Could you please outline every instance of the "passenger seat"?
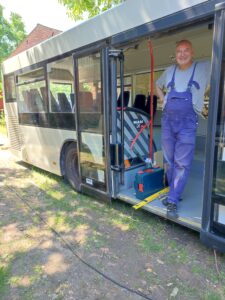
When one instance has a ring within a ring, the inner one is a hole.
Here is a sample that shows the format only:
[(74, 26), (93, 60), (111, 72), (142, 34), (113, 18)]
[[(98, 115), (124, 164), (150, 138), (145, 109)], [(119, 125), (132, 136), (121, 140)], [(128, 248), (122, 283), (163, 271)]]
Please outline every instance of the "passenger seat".
[[(130, 91), (124, 91), (124, 107), (127, 107), (129, 103), (130, 93)], [(120, 94), (117, 101), (117, 107), (120, 108), (121, 108), (122, 103), (121, 94)]]
[(67, 97), (65, 93), (61, 92), (62, 93), (58, 93), (58, 100), (60, 108), (60, 111), (63, 112), (70, 112), (72, 111), (71, 106)]
[(133, 108), (135, 108), (145, 111), (146, 103), (146, 96), (143, 94), (137, 94), (135, 98), (134, 105), (133, 103)]
[[(157, 108), (157, 99), (158, 99), (156, 95), (153, 95), (153, 116), (154, 118)], [(147, 98), (147, 102), (145, 108), (145, 112), (149, 114), (150, 114), (150, 94)]]

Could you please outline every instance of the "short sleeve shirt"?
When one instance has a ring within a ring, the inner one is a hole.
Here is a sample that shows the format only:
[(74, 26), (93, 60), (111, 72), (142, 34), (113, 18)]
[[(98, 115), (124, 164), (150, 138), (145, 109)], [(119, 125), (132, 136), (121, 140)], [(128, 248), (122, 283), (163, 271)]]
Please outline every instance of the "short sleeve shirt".
[[(193, 106), (196, 112), (200, 113), (202, 110), (204, 102), (204, 96), (206, 89), (209, 85), (210, 81), (211, 65), (210, 61), (206, 60), (202, 61), (196, 61), (197, 65), (195, 71), (193, 80), (198, 82), (200, 87), (199, 91), (193, 84), (191, 88)], [(175, 88), (177, 92), (182, 92), (186, 91), (187, 87), (193, 71), (194, 63), (186, 70), (181, 70), (177, 67), (175, 74)], [(170, 91), (170, 88), (167, 88), (167, 85), (171, 82), (174, 70), (177, 65), (172, 65), (165, 70), (161, 76), (156, 82), (157, 86), (162, 89), (166, 89), (165, 102), (163, 106), (164, 108), (167, 101), (168, 92)]]

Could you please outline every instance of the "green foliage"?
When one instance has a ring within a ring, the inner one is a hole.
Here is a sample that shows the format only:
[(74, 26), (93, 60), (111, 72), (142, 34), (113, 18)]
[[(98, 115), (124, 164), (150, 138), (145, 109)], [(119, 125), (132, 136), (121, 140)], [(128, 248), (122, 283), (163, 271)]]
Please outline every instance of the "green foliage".
[[(0, 65), (4, 59), (8, 57), (13, 50), (15, 50), (18, 45), (24, 40), (26, 36), (25, 27), (21, 17), (19, 15), (15, 13), (11, 13), (9, 21), (8, 20), (4, 18), (3, 11), (4, 9), (2, 5), (0, 5)], [(1, 68), (0, 71), (0, 91), (2, 90), (1, 75)]]
[(72, 94), (72, 84), (56, 83), (51, 83), (50, 88), (51, 91), (54, 96), (55, 96), (59, 93), (65, 93), (68, 98), (71, 92)]
[(0, 114), (0, 133), (4, 135), (8, 134), (7, 133), (6, 128), (5, 116), (3, 111), (1, 111)]
[(124, 0), (57, 0), (66, 7), (69, 17), (75, 20), (81, 20), (84, 18), (84, 14), (87, 14), (89, 19), (90, 18), (103, 12), (107, 10), (116, 5), (120, 4)]
[(7, 284), (7, 282), (9, 275), (9, 270), (7, 268), (0, 265), (0, 294), (3, 294), (5, 288)]
[(0, 58), (0, 62), (8, 56), (19, 44), (26, 36), (24, 24), (21, 17), (17, 14), (15, 13), (11, 13), (9, 22), (4, 18), (3, 11), (4, 9), (2, 5), (0, 5)]

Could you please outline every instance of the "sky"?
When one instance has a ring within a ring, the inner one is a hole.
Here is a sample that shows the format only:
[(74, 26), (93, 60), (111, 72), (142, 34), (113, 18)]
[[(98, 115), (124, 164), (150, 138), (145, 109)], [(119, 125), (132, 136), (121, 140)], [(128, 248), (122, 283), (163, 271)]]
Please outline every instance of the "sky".
[(11, 12), (17, 13), (21, 16), (23, 21), (25, 25), (26, 32), (30, 33), (38, 23), (52, 28), (57, 29), (64, 31), (74, 26), (76, 22), (72, 20), (67, 16), (65, 7), (63, 5), (59, 4), (58, 0), (0, 0), (0, 4), (4, 7), (4, 11), (3, 11), (5, 19), (9, 19), (10, 13)]

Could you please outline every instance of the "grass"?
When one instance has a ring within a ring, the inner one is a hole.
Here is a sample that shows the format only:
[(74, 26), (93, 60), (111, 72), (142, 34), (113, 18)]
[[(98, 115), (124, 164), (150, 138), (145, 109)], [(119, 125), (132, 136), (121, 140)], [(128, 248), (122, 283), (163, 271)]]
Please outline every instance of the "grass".
[[(201, 262), (198, 257), (198, 252), (192, 251), (188, 248), (188, 244), (183, 245), (179, 242), (172, 239), (168, 235), (168, 224), (161, 219), (143, 211), (134, 211), (129, 205), (115, 200), (111, 206), (76, 192), (60, 178), (47, 172), (31, 167), (28, 175), (34, 184), (33, 187), (41, 189), (34, 195), (37, 200), (35, 203), (29, 202), (44, 217), (48, 224), (67, 237), (75, 249), (83, 250), (86, 252), (84, 256), (94, 253), (101, 253), (101, 248), (110, 249), (110, 234), (117, 237), (122, 237), (128, 234), (132, 235), (133, 242), (140, 252), (151, 258), (152, 268), (154, 272), (146, 271), (140, 272), (139, 277), (145, 281), (151, 286), (151, 284), (164, 286), (170, 294), (173, 287), (176, 286), (180, 289), (177, 297), (183, 296), (190, 299), (213, 300), (222, 300), (222, 283), (225, 276), (221, 268), (221, 276), (217, 275), (215, 269), (213, 255), (207, 254), (207, 263)], [(185, 271), (191, 273), (196, 279), (200, 278), (205, 281), (205, 290), (202, 285), (200, 291), (194, 286), (182, 279), (175, 280), (172, 286), (165, 287), (166, 283), (170, 280), (160, 273), (163, 268), (169, 269), (173, 266), (178, 267), (186, 265)], [(20, 283), (21, 277), (15, 276), (10, 279), (8, 269), (3, 266), (0, 270), (0, 296), (2, 290), (10, 282), (19, 287)], [(36, 265), (33, 269), (28, 279), (32, 287), (36, 282), (40, 280), (42, 273), (42, 269), (40, 265)], [(26, 201), (32, 200), (32, 187), (17, 190)], [(36, 225), (40, 224), (40, 220), (37, 215), (31, 215), (32, 220)], [(32, 299), (32, 293), (30, 288), (24, 295), (24, 299)], [(121, 259), (110, 253), (110, 260), (116, 263)], [(35, 237), (35, 226), (26, 231)], [(103, 261), (98, 262), (96, 259), (96, 264), (102, 270)], [(219, 290), (214, 290), (213, 284), (218, 284)], [(176, 226), (172, 229), (174, 235)], [(210, 281), (209, 286), (206, 281)]]
[[(130, 231), (136, 232), (139, 236), (138, 241), (139, 248), (146, 253), (157, 252), (161, 252), (166, 248), (163, 242), (159, 241), (165, 234), (164, 229), (165, 225), (156, 218), (149, 218), (149, 215), (143, 214), (143, 221), (140, 217), (143, 212), (136, 212), (128, 205), (117, 202), (112, 206), (99, 202), (84, 195), (78, 194), (74, 191), (58, 177), (43, 171), (33, 168), (32, 176), (37, 186), (41, 188), (44, 193), (44, 199), (48, 213), (48, 219), (51, 225), (56, 229), (62, 232), (69, 228), (76, 229), (79, 233), (79, 226), (83, 225), (87, 222), (85, 220), (92, 224), (91, 229), (87, 232), (85, 237), (83, 237), (85, 241), (83, 244), (85, 248), (91, 251), (91, 249), (98, 249), (104, 246), (107, 241), (100, 234), (94, 220), (91, 223), (90, 216), (90, 210), (93, 215), (96, 210), (99, 216), (101, 214), (101, 220), (107, 225), (123, 232)], [(159, 239), (155, 238), (154, 229), (151, 228), (157, 228), (157, 232)], [(77, 215), (72, 214), (75, 210)], [(146, 219), (148, 222), (146, 225)]]
[(190, 255), (188, 254), (186, 249), (179, 246), (177, 246), (177, 248), (170, 252), (167, 256), (167, 262), (171, 264), (180, 263), (187, 263), (189, 261), (190, 257)]
[(4, 292), (8, 283), (9, 275), (9, 269), (7, 267), (3, 266), (0, 265), (0, 294), (1, 296)]
[(204, 297), (203, 300), (222, 300), (225, 298), (219, 294), (215, 292), (209, 292), (211, 293), (207, 293)]

